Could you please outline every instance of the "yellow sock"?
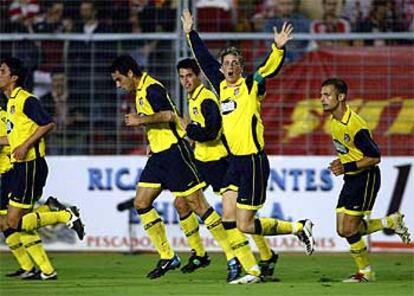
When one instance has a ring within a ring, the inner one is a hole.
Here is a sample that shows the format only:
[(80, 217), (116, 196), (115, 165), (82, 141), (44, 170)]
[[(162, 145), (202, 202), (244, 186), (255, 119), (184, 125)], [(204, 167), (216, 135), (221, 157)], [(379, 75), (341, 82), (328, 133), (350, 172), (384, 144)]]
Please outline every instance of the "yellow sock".
[(266, 261), (272, 258), (272, 251), (267, 240), (261, 235), (252, 235), (253, 240), (254, 240), (259, 252), (260, 258), (261, 260)]
[(358, 270), (362, 270), (369, 266), (369, 262), (368, 253), (364, 240), (361, 238), (360, 240), (352, 244), (350, 244), (350, 248), (351, 254), (357, 266)]
[(292, 234), (299, 232), (303, 229), (303, 227), (302, 223), (298, 222), (290, 222), (276, 219), (272, 218), (259, 218), (262, 228), (262, 234), (265, 235), (291, 234), (294, 233)]
[(376, 232), (384, 229), (382, 219), (372, 219), (368, 220), (363, 220), (360, 225), (359, 232), (362, 234), (360, 235), (364, 235)]
[(45, 204), (44, 204), (42, 205), (41, 205), (33, 209), (32, 212), (36, 212), (40, 213), (47, 212), (51, 212), (51, 210), (49, 206)]
[(42, 272), (48, 274), (49, 274), (55, 271), (44, 249), (40, 238), (37, 232), (22, 232), (20, 239), (26, 250), (30, 255), (33, 260)]
[(201, 256), (202, 258), (205, 254), (205, 250), (201, 238), (199, 231), (199, 223), (197, 218), (195, 214), (192, 212), (189, 216), (182, 220), (180, 220), (180, 224), (187, 238), (189, 246), (195, 251), (197, 256)]
[(214, 238), (218, 243), (222, 249), (225, 253), (227, 260), (227, 261), (235, 257), (235, 255), (232, 249), (230, 242), (228, 238), (227, 232), (224, 228), (220, 217), (215, 211), (212, 211), (211, 213), (204, 221), (207, 228), (211, 233)]
[(21, 242), (21, 233), (19, 232), (15, 232), (13, 233), (7, 237), (5, 241), (12, 253), (15, 258), (22, 269), (28, 271), (32, 269), (33, 269), (34, 265), (32, 260)]
[(258, 266), (249, 244), (248, 237), (235, 227), (231, 229), (227, 229), (228, 236), (234, 253), (238, 259), (240, 263), (246, 272), (252, 275), (260, 276), (260, 270)]
[(36, 230), (41, 227), (49, 225), (53, 225), (59, 223), (66, 223), (70, 220), (71, 216), (70, 212), (64, 211), (59, 211), (55, 212), (35, 212), (29, 213), (23, 216), (22, 221), (21, 228), (23, 231), (30, 232)]
[(159, 254), (161, 259), (170, 259), (174, 257), (174, 252), (172, 247), (167, 238), (165, 225), (155, 209), (151, 209), (150, 211), (139, 215), (145, 230), (150, 238), (154, 246)]

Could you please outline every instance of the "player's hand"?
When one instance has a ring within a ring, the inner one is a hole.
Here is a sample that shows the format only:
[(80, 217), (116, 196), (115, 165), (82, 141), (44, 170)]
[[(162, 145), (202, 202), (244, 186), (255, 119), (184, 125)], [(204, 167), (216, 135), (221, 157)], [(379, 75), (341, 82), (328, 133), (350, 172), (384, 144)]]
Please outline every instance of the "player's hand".
[(129, 113), (131, 114), (126, 114), (124, 117), (124, 121), (127, 127), (128, 126), (139, 126), (143, 125), (142, 119), (139, 115), (134, 113)]
[(185, 130), (189, 124), (190, 124), (191, 120), (187, 115), (184, 115), (181, 119), (180, 117), (180, 121), (183, 128)]
[(194, 24), (193, 18), (189, 10), (188, 9), (184, 9), (182, 14), (181, 19), (183, 26), (183, 30), (185, 34), (186, 34), (190, 33), (193, 27), (193, 22)]
[(331, 172), (336, 176), (343, 174), (344, 174), (344, 168), (342, 164), (339, 159), (336, 159), (330, 163), (329, 167), (328, 167)]
[(29, 148), (22, 144), (14, 149), (12, 153), (13, 157), (17, 160), (24, 160), (28, 152)]
[(293, 39), (292, 33), (294, 28), (293, 27), (292, 25), (286, 22), (285, 22), (282, 27), (282, 29), (280, 33), (278, 32), (276, 27), (273, 27), (274, 35), (274, 41), (278, 49), (281, 49), (289, 40)]

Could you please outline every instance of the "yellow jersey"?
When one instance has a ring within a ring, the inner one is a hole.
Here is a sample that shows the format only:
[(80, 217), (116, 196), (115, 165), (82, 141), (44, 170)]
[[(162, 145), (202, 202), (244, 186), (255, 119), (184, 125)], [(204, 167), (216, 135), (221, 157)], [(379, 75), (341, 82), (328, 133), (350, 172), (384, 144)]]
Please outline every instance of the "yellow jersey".
[[(1, 146), (0, 149), (0, 174), (6, 173), (8, 171), (12, 168), (12, 165), (10, 159), (10, 148), (7, 144), (7, 146)], [(7, 130), (6, 126), (7, 118), (6, 119), (7, 114), (5, 110), (0, 107), (0, 137), (6, 137), (7, 135)]]
[(185, 132), (180, 123), (178, 113), (174, 104), (170, 98), (169, 95), (163, 85), (158, 81), (145, 72), (144, 72), (141, 78), (136, 91), (136, 111), (139, 116), (148, 116), (163, 111), (171, 110), (176, 114), (174, 122), (150, 124), (145, 127), (147, 136), (151, 151), (154, 153), (162, 152), (168, 149), (174, 144), (175, 144), (185, 136)]
[[(380, 157), (380, 151), (377, 145), (373, 140), (371, 136), (371, 133), (364, 119), (362, 118), (347, 105), (346, 110), (341, 120), (337, 120), (332, 115), (329, 122), (333, 142), (339, 158), (342, 164), (361, 160), (364, 156), (373, 157)], [(346, 174), (358, 174), (365, 169), (358, 169), (360, 170), (347, 172)]]
[(221, 111), (223, 119), (223, 132), (231, 154), (237, 156), (256, 154), (264, 149), (264, 128), (260, 113), (261, 111), (261, 101), (265, 95), (265, 79), (275, 76), (279, 71), (283, 63), (285, 55), (285, 49), (278, 49), (273, 42), (272, 49), (266, 59), (256, 71), (245, 78), (241, 77), (234, 86), (228, 86), (223, 74), (220, 72), (221, 65), (210, 53), (196, 31), (191, 31), (187, 36), (188, 42), (195, 58), (220, 99)]
[[(38, 128), (40, 126), (46, 125), (52, 122), (50, 117), (41, 106), (39, 100), (32, 94), (20, 87), (15, 88), (7, 102), (7, 135), (11, 151), (12, 151), (26, 141)], [(42, 138), (30, 148), (24, 160), (16, 160), (11, 154), (11, 162), (27, 162), (45, 156), (45, 142), (44, 138)]]
[(202, 84), (200, 84), (188, 98), (188, 107), (190, 118), (192, 122), (187, 126), (187, 136), (191, 139), (195, 141), (195, 147), (194, 151), (195, 159), (204, 162), (215, 161), (227, 156), (227, 152), (226, 148), (221, 140), (222, 121), (218, 101), (216, 95)]

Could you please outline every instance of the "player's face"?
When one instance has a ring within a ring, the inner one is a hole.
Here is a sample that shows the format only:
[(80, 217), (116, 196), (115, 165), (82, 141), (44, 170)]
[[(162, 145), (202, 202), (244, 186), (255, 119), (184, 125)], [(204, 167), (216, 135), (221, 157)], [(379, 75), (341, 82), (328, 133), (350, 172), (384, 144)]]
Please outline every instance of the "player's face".
[(182, 68), (180, 69), (179, 70), (179, 74), (180, 82), (182, 86), (188, 93), (192, 93), (200, 84), (201, 82), (199, 76), (195, 74), (193, 70), (188, 68), (189, 69)]
[(238, 57), (232, 54), (229, 54), (223, 57), (222, 66), (222, 70), (225, 77), (226, 82), (227, 82), (231, 84), (238, 82), (237, 81), (241, 76), (243, 69), (243, 67)]
[(322, 87), (320, 100), (322, 104), (323, 110), (327, 112), (332, 112), (338, 107), (340, 102), (338, 98), (338, 93), (334, 86), (332, 85), (327, 85)]
[(112, 78), (116, 85), (116, 88), (124, 90), (127, 92), (132, 93), (136, 90), (135, 89), (134, 83), (132, 77), (129, 77), (132, 75), (124, 75), (119, 72), (120, 71), (116, 71), (113, 73), (111, 73)]
[(0, 65), (0, 89), (4, 90), (6, 88), (12, 83), (15, 81), (11, 78), (16, 76), (11, 75), (10, 68), (4, 63)]

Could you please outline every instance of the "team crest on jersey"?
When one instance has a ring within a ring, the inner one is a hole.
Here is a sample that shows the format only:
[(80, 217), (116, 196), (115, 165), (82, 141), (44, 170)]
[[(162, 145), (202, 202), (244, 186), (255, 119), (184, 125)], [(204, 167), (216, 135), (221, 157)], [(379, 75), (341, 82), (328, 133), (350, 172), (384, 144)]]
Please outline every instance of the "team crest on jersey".
[(234, 91), (234, 95), (237, 96), (240, 92), (239, 88), (235, 88)]
[(13, 114), (15, 113), (15, 107), (13, 104), (10, 109), (10, 113)]
[(337, 153), (342, 154), (347, 154), (349, 151), (349, 149), (344, 145), (340, 142), (337, 140), (335, 139), (333, 140), (335, 148), (337, 152)]
[(346, 142), (350, 142), (351, 139), (349, 135), (347, 134), (345, 134), (344, 137), (344, 141)]
[(198, 115), (199, 113), (197, 107), (193, 107), (193, 111), (192, 109), (194, 115)]
[(140, 106), (143, 106), (144, 104), (144, 100), (141, 96), (138, 100)]

